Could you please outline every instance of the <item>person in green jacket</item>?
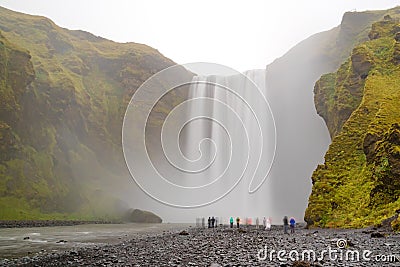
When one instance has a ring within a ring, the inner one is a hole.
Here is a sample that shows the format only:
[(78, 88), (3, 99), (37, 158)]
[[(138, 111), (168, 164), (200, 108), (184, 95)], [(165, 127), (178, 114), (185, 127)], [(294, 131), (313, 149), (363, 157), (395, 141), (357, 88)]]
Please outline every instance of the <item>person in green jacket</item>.
[(233, 217), (230, 217), (230, 228), (233, 228), (233, 225), (234, 221)]

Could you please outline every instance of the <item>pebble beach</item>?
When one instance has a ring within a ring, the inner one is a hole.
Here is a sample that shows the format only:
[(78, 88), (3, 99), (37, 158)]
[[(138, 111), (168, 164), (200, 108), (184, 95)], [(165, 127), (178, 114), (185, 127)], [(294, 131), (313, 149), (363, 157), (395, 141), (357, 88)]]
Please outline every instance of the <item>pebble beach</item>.
[(192, 227), (184, 229), (177, 229), (155, 233), (147, 233), (127, 239), (123, 239), (117, 244), (91, 246), (62, 252), (50, 253), (15, 259), (0, 259), (0, 266), (210, 266), (214, 267), (221, 266), (400, 266), (400, 235), (374, 228), (364, 229), (315, 229), (297, 228), (295, 234), (284, 234), (281, 226), (273, 226), (271, 230), (257, 229), (253, 226), (244, 226), (238, 229), (225, 226), (216, 228), (207, 229)]

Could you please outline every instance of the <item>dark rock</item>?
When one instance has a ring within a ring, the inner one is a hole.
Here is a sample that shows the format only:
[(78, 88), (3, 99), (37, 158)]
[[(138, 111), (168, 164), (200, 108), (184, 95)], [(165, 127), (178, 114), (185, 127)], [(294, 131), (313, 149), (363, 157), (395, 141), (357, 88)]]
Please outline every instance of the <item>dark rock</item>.
[[(393, 57), (393, 62), (397, 65), (399, 65), (400, 63), (400, 41), (397, 41), (395, 44), (394, 48)], [(400, 39), (400, 35), (399, 33), (399, 37)]]
[(312, 265), (308, 262), (304, 261), (297, 261), (293, 262), (292, 266), (295, 267), (309, 267)]
[(74, 255), (78, 255), (78, 252), (76, 251), (70, 251), (69, 254), (73, 256)]
[(179, 235), (183, 235), (186, 236), (190, 234), (186, 231), (184, 230), (180, 232)]
[(384, 20), (390, 21), (394, 19), (389, 15), (385, 15), (384, 18)]
[(381, 230), (383, 229), (385, 231), (392, 231), (393, 229), (392, 230), (392, 225), (391, 225), (393, 221), (397, 219), (399, 215), (396, 213), (397, 214), (393, 216), (382, 221), (381, 224)]
[(394, 37), (397, 42), (400, 42), (400, 32), (397, 32), (395, 36), (396, 37)]
[(363, 145), (363, 149), (365, 156), (366, 154), (367, 161), (369, 161), (370, 162), (373, 158), (375, 154), (375, 145), (378, 140), (380, 140), (380, 138), (378, 135), (370, 133), (367, 133), (364, 138)]
[(126, 220), (130, 221), (128, 222), (143, 223), (162, 223), (162, 219), (158, 216), (151, 212), (147, 211), (140, 210), (138, 209), (133, 209), (135, 210), (130, 210), (126, 216)]
[(385, 235), (379, 232), (374, 232), (372, 233), (371, 234), (371, 238), (384, 238), (385, 236)]
[(354, 244), (351, 240), (347, 240), (347, 245), (350, 247), (354, 247), (355, 246), (355, 242)]
[(373, 230), (363, 230), (362, 233), (365, 234), (370, 234), (374, 232)]
[(361, 78), (361, 75), (365, 79), (369, 72), (372, 67), (372, 65), (370, 57), (368, 52), (365, 48), (361, 47), (359, 47), (353, 50), (353, 54), (351, 55), (352, 67), (355, 73), (359, 75)]

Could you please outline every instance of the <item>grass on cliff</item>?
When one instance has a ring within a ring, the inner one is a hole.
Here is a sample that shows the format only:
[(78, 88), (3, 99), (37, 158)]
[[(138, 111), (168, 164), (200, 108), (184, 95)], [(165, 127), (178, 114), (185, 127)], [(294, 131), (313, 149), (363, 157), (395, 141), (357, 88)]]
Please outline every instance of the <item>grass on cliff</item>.
[[(313, 175), (314, 184), (307, 211), (305, 216), (311, 216), (316, 220), (314, 225), (325, 227), (363, 227), (380, 223), (384, 219), (393, 216), (396, 210), (400, 208), (400, 196), (393, 202), (371, 207), (371, 191), (377, 183), (374, 177), (386, 165), (378, 166), (367, 162), (363, 149), (364, 136), (368, 133), (372, 133), (382, 136), (386, 133), (391, 125), (400, 121), (400, 66), (393, 64), (392, 59), (394, 43), (393, 37), (385, 37), (370, 41), (360, 45), (372, 56), (373, 68), (369, 73), (364, 85), (362, 98), (360, 103), (351, 114), (350, 118), (345, 122), (342, 129), (333, 139), (325, 158), (325, 165), (319, 166)], [(343, 64), (336, 74), (337, 79), (335, 84), (337, 88), (351, 76), (347, 64)], [(334, 95), (335, 101), (347, 101), (342, 99), (341, 95)], [(329, 99), (332, 99), (332, 92), (327, 92)], [(328, 82), (326, 88), (332, 89)], [(330, 76), (324, 76), (325, 81)]]
[[(7, 97), (7, 114), (3, 112), (5, 104), (0, 108), (0, 129), (0, 138), (2, 138), (2, 128), (11, 129), (10, 139), (3, 143), (15, 143), (15, 154), (9, 146), (0, 151), (6, 158), (0, 157), (0, 219), (52, 219), (68, 216), (91, 219), (103, 216), (112, 216), (113, 208), (100, 201), (113, 203), (118, 201), (110, 195), (102, 194), (102, 200), (93, 196), (95, 192), (106, 192), (119, 183), (127, 183), (120, 145), (122, 119), (127, 102), (136, 88), (150, 76), (161, 69), (173, 65), (172, 61), (162, 56), (157, 50), (145, 45), (134, 43), (118, 43), (81, 31), (72, 31), (59, 27), (47, 18), (22, 14), (0, 7), (0, 75), (0, 103)], [(23, 79), (14, 75), (33, 76), (34, 81), (17, 84)], [(19, 115), (12, 118), (13, 124), (3, 122), (2, 118), (11, 118), (10, 113)], [(24, 97), (18, 100), (14, 93), (19, 90)], [(23, 55), (27, 62), (19, 60), (19, 55)], [(14, 69), (10, 69), (10, 62), (14, 64)], [(7, 77), (13, 77), (12, 81)]]

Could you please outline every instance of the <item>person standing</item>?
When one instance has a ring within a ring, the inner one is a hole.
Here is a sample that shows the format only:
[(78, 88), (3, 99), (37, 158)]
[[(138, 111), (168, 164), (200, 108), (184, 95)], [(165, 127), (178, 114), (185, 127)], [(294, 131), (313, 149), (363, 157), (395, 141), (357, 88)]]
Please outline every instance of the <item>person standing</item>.
[(211, 218), (209, 216), (208, 221), (208, 228), (211, 228)]
[(263, 217), (263, 229), (266, 229), (266, 217)]
[(217, 229), (218, 225), (218, 217), (215, 217), (215, 226)]
[(284, 216), (283, 220), (284, 232), (286, 234), (288, 234), (288, 227), (289, 221), (287, 216)]
[(294, 232), (295, 234), (295, 225), (296, 223), (294, 218), (292, 217), (290, 220), (290, 227), (292, 235)]
[(230, 228), (233, 228), (234, 218), (232, 217), (230, 217)]
[(215, 220), (214, 215), (211, 219), (211, 224), (212, 228), (214, 228), (215, 222)]
[(259, 227), (259, 219), (257, 216), (256, 221), (256, 229), (260, 228)]
[(238, 217), (236, 218), (237, 228), (241, 227), (240, 226), (240, 218)]
[(271, 228), (272, 222), (270, 221), (272, 221), (271, 218), (268, 218), (266, 222), (266, 228), (267, 230), (271, 230)]

